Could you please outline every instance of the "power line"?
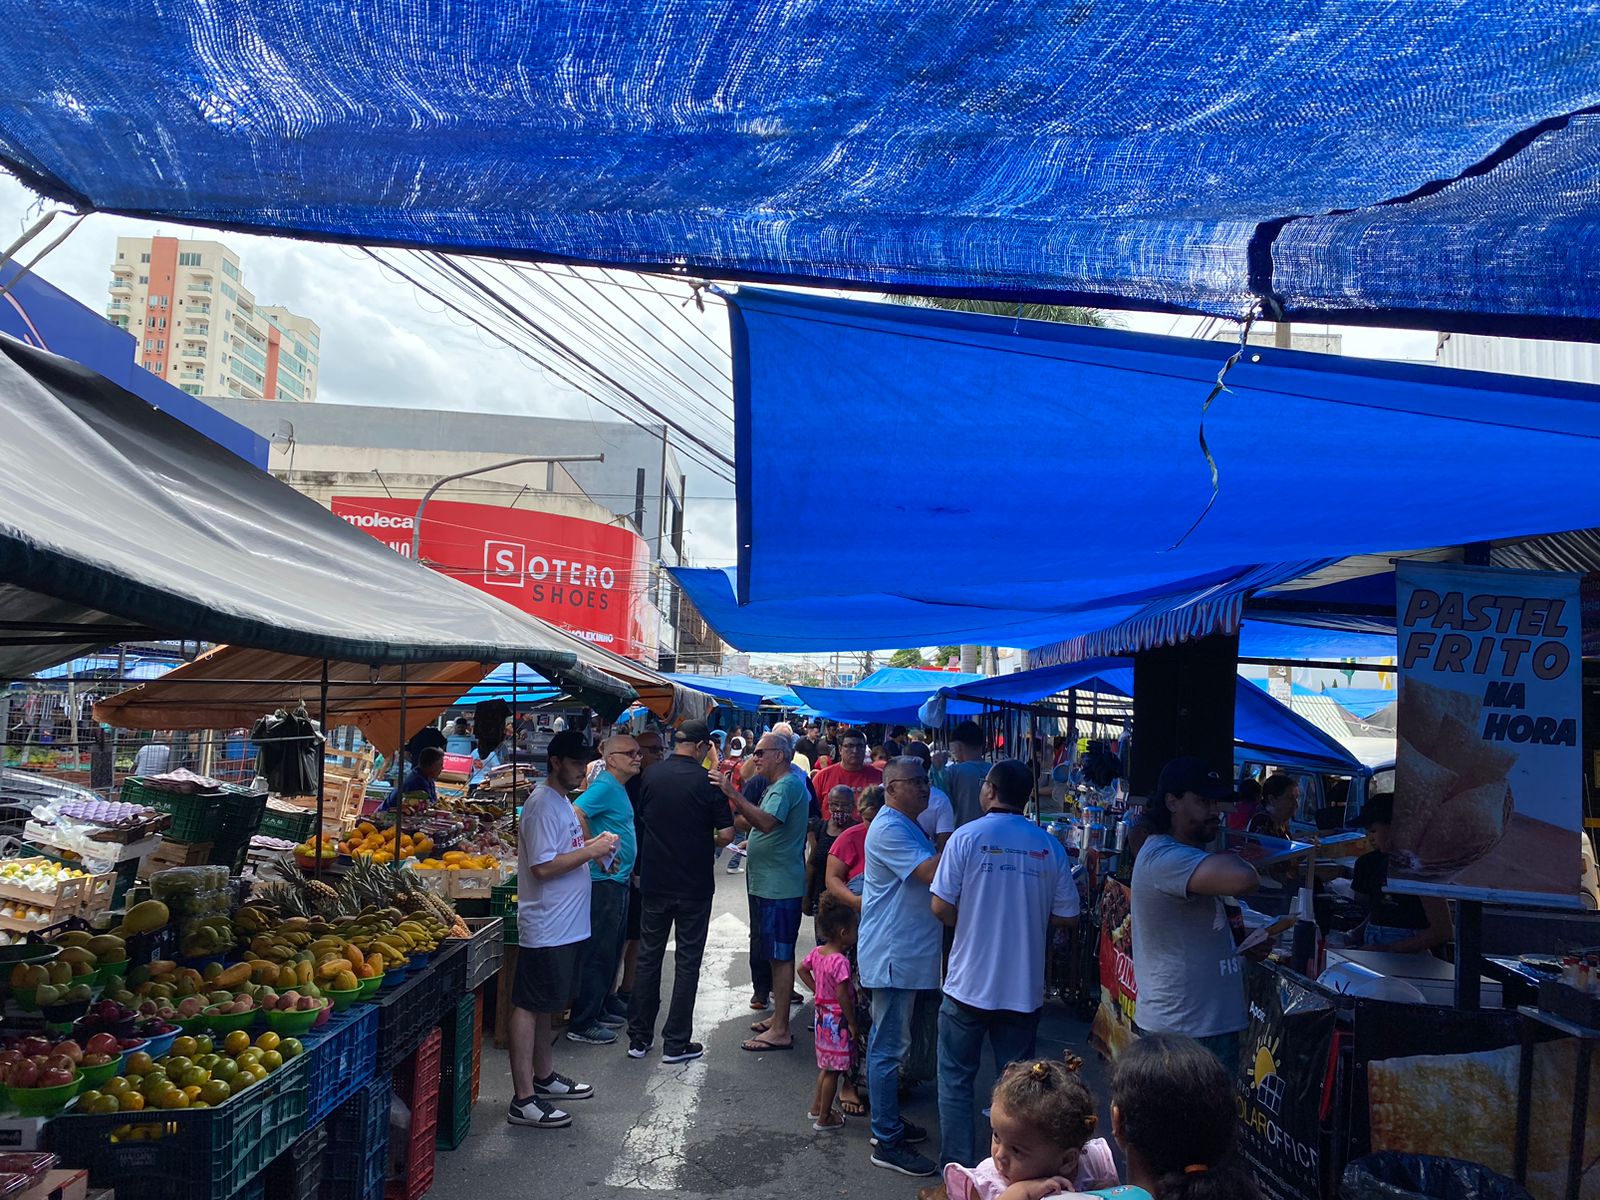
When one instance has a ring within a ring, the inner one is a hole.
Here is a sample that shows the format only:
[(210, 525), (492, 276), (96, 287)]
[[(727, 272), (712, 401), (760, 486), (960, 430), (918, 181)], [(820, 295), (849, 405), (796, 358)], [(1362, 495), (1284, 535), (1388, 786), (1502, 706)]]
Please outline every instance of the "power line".
[(475, 278), (462, 267), (444, 255), (433, 253), (428, 256), (447, 271), (456, 275), (471, 289), (481, 292), (519, 323), (527, 327), (543, 344), (582, 369), (666, 424), (670, 424), (692, 443), (730, 469), (734, 466), (732, 459), (707, 441), (678, 423), (587, 357), (581, 354), (514, 304), (497, 289)]
[[(369, 248), (363, 247), (362, 252), (421, 292), (455, 312), (515, 352), (570, 385), (577, 391), (637, 427), (653, 432), (635, 413), (598, 394), (566, 370), (533, 352), (525, 343), (496, 329), (414, 275)], [(732, 482), (731, 460), (710, 448), (705, 456), (690, 446), (679, 446), (680, 451), (704, 468), (728, 482)], [(637, 407), (653, 412), (650, 406), (639, 403)], [(674, 427), (662, 416), (662, 424)]]

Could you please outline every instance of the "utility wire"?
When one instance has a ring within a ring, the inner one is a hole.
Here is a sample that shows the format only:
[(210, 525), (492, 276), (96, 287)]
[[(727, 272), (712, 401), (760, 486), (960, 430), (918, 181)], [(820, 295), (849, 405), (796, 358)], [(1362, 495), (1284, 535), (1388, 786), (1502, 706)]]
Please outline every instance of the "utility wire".
[[(362, 252), (420, 291), (467, 319), (518, 354), (551, 373), (579, 392), (629, 423), (649, 431), (649, 427), (635, 413), (597, 393), (571, 372), (532, 351), (523, 341), (499, 331), (452, 300), (438, 289), (430, 286), (402, 267), (381, 256), (371, 248), (363, 247)], [(728, 482), (732, 482), (731, 460), (713, 450), (704, 455), (691, 446), (679, 446), (680, 450), (698, 464)]]

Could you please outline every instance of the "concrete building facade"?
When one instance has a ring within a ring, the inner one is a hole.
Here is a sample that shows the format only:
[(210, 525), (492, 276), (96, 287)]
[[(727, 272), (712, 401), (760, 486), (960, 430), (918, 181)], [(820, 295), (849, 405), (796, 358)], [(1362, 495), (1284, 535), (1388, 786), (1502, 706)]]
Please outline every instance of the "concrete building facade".
[(447, 484), (435, 499), (500, 506), (508, 511), (508, 525), (515, 510), (548, 512), (626, 528), (644, 541), (650, 566), (646, 588), (649, 605), (659, 617), (658, 663), (667, 671), (676, 668), (680, 635), (697, 661), (720, 657), (720, 643), (661, 568), (683, 564), (685, 479), (671, 445), (671, 430), (613, 422), (361, 405), (303, 404), (209, 395), (207, 404), (271, 441), (268, 470), (298, 490), (331, 508), (334, 497), (362, 497), (414, 504), (442, 477), (519, 457), (604, 454), (604, 462), (522, 464)]
[(106, 319), (135, 337), (139, 365), (192, 396), (216, 395), (304, 402), (315, 401), (320, 370), (320, 331), (315, 322), (279, 306), (260, 305), (244, 283), (240, 258), (220, 242), (159, 237), (118, 239), (112, 268)]

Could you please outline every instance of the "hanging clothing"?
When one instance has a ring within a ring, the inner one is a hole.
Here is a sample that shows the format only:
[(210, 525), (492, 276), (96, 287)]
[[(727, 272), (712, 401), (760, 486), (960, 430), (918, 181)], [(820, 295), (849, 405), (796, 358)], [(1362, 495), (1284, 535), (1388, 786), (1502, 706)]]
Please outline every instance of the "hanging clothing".
[(257, 773), (266, 781), (270, 791), (287, 796), (316, 795), (318, 783), (318, 759), (324, 739), (316, 724), (303, 709), (293, 713), (280, 709), (257, 721), (252, 729), (252, 741), (258, 745)]

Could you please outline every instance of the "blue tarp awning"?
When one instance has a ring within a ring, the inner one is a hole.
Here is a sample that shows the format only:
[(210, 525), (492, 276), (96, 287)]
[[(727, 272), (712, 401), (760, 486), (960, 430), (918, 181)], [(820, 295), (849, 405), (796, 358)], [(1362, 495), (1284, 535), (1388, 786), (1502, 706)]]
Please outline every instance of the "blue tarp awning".
[(912, 691), (934, 687), (947, 687), (988, 678), (981, 673), (936, 670), (925, 668), (908, 668), (885, 666), (876, 669), (856, 684), (856, 690), (873, 691)]
[(930, 694), (930, 688), (902, 690), (865, 690), (857, 688), (823, 688), (797, 685), (794, 689), (806, 707), (807, 714), (852, 724), (916, 725), (919, 721), (919, 710)]
[(506, 664), (497, 666), (457, 701), (454, 707), (469, 706), (492, 700), (497, 700), (531, 706), (552, 700), (564, 694), (562, 690), (527, 664)]
[[(1236, 680), (1235, 745), (1280, 766), (1345, 774), (1365, 773), (1361, 762), (1333, 738), (1265, 693), (1251, 681), (1240, 677)], [(1130, 698), (1134, 690), (1134, 670), (1130, 659), (1104, 658), (1068, 665), (1041, 668), (943, 689), (922, 708), (922, 719), (936, 725), (955, 713), (957, 704), (979, 705), (985, 700), (1019, 704), (1034, 703), (1074, 688)]]
[[(1080, 637), (1077, 656), (1106, 655), (1236, 627), (1248, 596), (1377, 548), (1397, 553), (1600, 524), (1600, 475), (1591, 468), (1600, 433), (1600, 387), (1252, 347), (1226, 376), (1227, 389), (1204, 407), (1229, 347), (1200, 341), (746, 289), (730, 299), (734, 339), (740, 557), (732, 605), (712, 572), (678, 573), (710, 624), (740, 648), (869, 648), (954, 642), (1033, 646)], [(874, 438), (829, 444), (828, 503), (869, 528), (894, 528), (897, 535), (839, 572), (831, 545), (811, 537), (791, 517), (816, 502), (817, 476), (796, 468), (791, 454), (819, 425), (867, 421), (896, 429), (893, 456)], [(1292, 479), (1320, 463), (1338, 472), (1341, 496), (1362, 495), (1359, 513)], [(904, 422), (893, 415), (923, 410), (931, 396), (948, 397), (936, 420)], [(1493, 486), (1461, 464), (1493, 461)], [(1018, 536), (1054, 520), (1057, 536)], [(927, 547), (942, 548), (932, 570)]]
[(752, 710), (759, 708), (765, 702), (792, 708), (800, 706), (799, 697), (786, 686), (744, 675), (705, 676), (692, 674), (668, 674), (666, 677), (684, 686)]
[(846, 0), (811, 6), (772, 0), (408, 0), (158, 3), (154, 0), (59, 0), (8, 7), (0, 156), (33, 187), (71, 205), (173, 223), (747, 279), (1034, 299), (1237, 316), (1257, 302), (1292, 319), (1588, 337), (1600, 315), (1594, 163), (1600, 154), (1600, 68), (1591, 6), (1576, 0), (1529, 6), (1478, 0), (1420, 6), (1345, 0), (1282, 6), (1234, 0), (1041, 0), (1031, 3)]

